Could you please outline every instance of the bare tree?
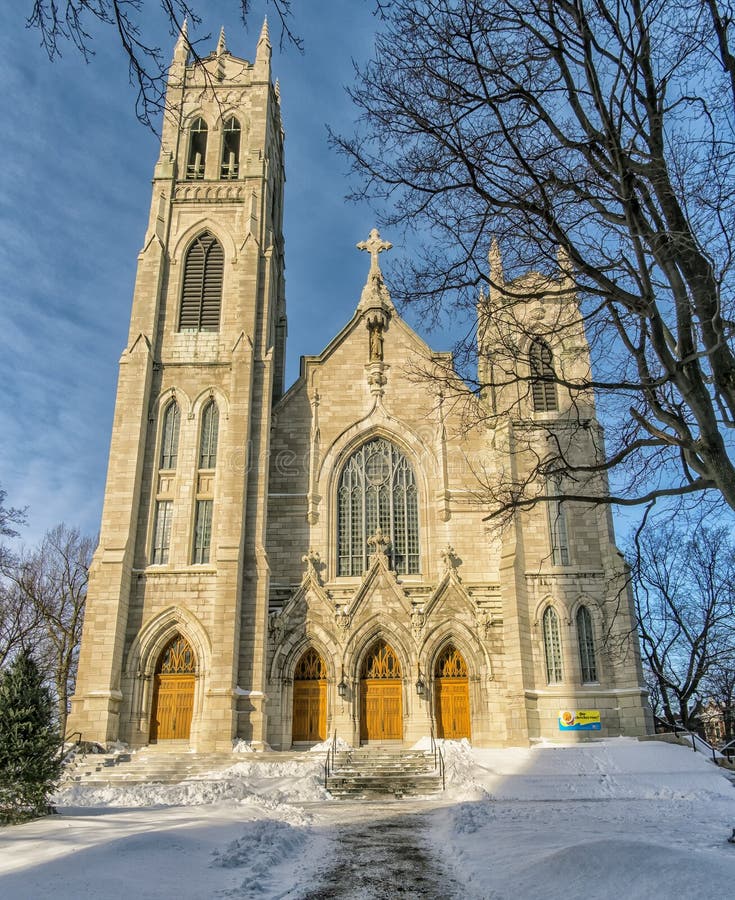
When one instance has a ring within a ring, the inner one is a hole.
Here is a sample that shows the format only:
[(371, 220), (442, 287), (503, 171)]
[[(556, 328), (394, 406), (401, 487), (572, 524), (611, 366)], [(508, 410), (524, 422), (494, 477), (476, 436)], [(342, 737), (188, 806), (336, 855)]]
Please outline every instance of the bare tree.
[(24, 645), (33, 647), (57, 699), (59, 727), (63, 734), (66, 721), (69, 697), (73, 694), (85, 606), (89, 567), (95, 544), (94, 539), (81, 535), (78, 529), (61, 524), (46, 533), (39, 547), (30, 553), (22, 554), (6, 575), (13, 587), (15, 600), (32, 621), (32, 628), (24, 638)]
[[(645, 503), (672, 495), (698, 495), (709, 490), (735, 510), (735, 391), (733, 245), (735, 220), (735, 52), (732, 43), (733, 4), (698, 0), (396, 0), (384, 10), (387, 20), (372, 61), (359, 75), (351, 96), (362, 114), (354, 136), (332, 136), (363, 181), (357, 196), (373, 198), (386, 225), (405, 228), (418, 247), (414, 259), (394, 274), (392, 288), (398, 301), (420, 304), (427, 313), (474, 307), (482, 287), (481, 316), (495, 332), (491, 364), (480, 368), (476, 389), (487, 397), (520, 383), (515, 419), (524, 419), (523, 402), (539, 379), (518, 336), (552, 342), (580, 324), (554, 315), (529, 324), (528, 297), (544, 304), (576, 284), (579, 315), (591, 347), (594, 372), (568, 374), (554, 361), (543, 376), (572, 399), (564, 430), (590, 427), (589, 403), (579, 405), (578, 398), (596, 396), (607, 423), (606, 443), (593, 436), (595, 454), (575, 455), (576, 440), (559, 438), (559, 428), (536, 423), (549, 439), (531, 474), (486, 484), (495, 516), (551, 498), (538, 481), (564, 473), (561, 495), (581, 502)], [(476, 353), (472, 334), (457, 355), (466, 376)], [(498, 237), (503, 262), (497, 252), (488, 272), (484, 259), (492, 237)], [(492, 428), (509, 410), (479, 407)], [(531, 267), (547, 275), (533, 280), (518, 275)], [(549, 275), (561, 249), (560, 275)], [(607, 472), (614, 473), (612, 496), (607, 492)]]
[[(150, 127), (164, 108), (169, 48), (161, 49), (152, 37), (153, 27), (145, 22), (141, 0), (33, 0), (27, 26), (38, 30), (43, 48), (51, 61), (61, 55), (63, 46), (71, 44), (88, 61), (94, 56), (94, 25), (108, 26), (115, 31), (128, 63), (130, 84), (137, 90), (136, 112), (140, 121)], [(188, 0), (159, 0), (159, 7), (171, 35), (176, 37), (184, 32), (184, 22), (194, 27), (200, 24), (199, 5)], [(270, 0), (281, 26), (281, 43), (288, 42), (301, 49), (301, 40), (291, 27), (291, 0)], [(247, 22), (250, 12), (250, 0), (236, 0), (243, 23)], [(208, 34), (196, 41), (190, 40), (190, 50), (193, 57), (198, 59), (197, 46), (210, 38)]]
[(650, 677), (652, 698), (665, 719), (672, 724), (679, 721), (686, 727), (691, 726), (702, 701), (711, 696), (713, 681), (717, 673), (728, 670), (735, 655), (735, 546), (724, 528), (697, 527), (692, 530), (666, 522), (650, 525), (642, 531), (630, 555), (633, 560), (632, 581), (644, 666)]

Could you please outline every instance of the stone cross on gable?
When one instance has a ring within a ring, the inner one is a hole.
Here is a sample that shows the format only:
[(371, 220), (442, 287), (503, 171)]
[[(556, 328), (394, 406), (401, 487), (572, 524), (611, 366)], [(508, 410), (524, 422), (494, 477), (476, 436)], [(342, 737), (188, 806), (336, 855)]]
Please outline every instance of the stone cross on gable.
[(392, 243), (382, 240), (377, 229), (373, 228), (370, 233), (369, 238), (365, 241), (361, 241), (356, 245), (358, 249), (369, 252), (371, 256), (371, 261), (370, 274), (380, 274), (380, 270), (378, 258), (379, 253), (392, 248)]

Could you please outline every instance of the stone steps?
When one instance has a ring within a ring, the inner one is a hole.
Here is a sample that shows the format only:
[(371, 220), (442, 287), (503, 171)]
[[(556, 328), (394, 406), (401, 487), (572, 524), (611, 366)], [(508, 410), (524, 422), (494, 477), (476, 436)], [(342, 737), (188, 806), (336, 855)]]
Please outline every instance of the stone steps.
[(430, 752), (376, 749), (360, 749), (335, 753), (334, 769), (327, 780), (327, 789), (334, 799), (347, 799), (424, 796), (442, 791), (442, 780), (434, 765), (434, 757)]
[(91, 754), (75, 760), (66, 767), (62, 783), (79, 783), (91, 785), (103, 785), (149, 783), (176, 783), (233, 765), (250, 759), (250, 754), (220, 753), (203, 754), (184, 752), (157, 751), (141, 751), (135, 754)]

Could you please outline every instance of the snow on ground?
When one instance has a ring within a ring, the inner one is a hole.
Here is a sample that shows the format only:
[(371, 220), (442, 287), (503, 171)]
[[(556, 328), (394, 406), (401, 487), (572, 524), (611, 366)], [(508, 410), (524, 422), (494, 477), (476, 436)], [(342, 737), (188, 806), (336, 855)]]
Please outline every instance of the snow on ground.
[[(726, 842), (735, 824), (735, 788), (710, 761), (686, 748), (662, 743), (618, 739), (573, 746), (542, 745), (530, 749), (474, 750), (465, 742), (443, 742), (449, 789), (440, 799), (369, 803), (326, 803), (319, 779), (323, 754), (304, 754), (303, 760), (259, 763), (256, 753), (227, 769), (172, 786), (69, 787), (56, 798), (62, 814), (20, 826), (0, 828), (0, 896), (5, 900), (33, 898), (123, 898), (195, 900), (212, 897), (299, 898), (318, 891), (321, 874), (340, 860), (340, 836), (351, 830), (350, 855), (360, 851), (354, 836), (362, 821), (387, 836), (406, 834), (405, 821), (421, 833), (421, 846), (443, 863), (446, 883), (436, 885), (436, 897), (460, 896), (469, 900), (523, 900), (540, 896), (552, 900), (698, 896), (698, 900), (721, 900), (735, 893), (735, 846)], [(356, 897), (350, 883), (339, 896)], [(405, 823), (392, 831), (391, 820)], [(359, 897), (386, 896), (376, 891)]]

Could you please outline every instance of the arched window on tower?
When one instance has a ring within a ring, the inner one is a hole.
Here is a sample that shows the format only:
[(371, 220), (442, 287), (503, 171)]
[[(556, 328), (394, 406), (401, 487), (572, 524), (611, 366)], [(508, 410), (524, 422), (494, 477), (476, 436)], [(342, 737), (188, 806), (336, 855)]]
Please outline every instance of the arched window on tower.
[(219, 416), (218, 408), (213, 398), (205, 404), (202, 411), (196, 492), (194, 536), (192, 559), (193, 564), (209, 564), (211, 555), (214, 489), (214, 471), (216, 464)]
[(399, 574), (419, 573), (418, 498), (414, 472), (404, 455), (390, 442), (382, 438), (375, 438), (363, 444), (347, 461), (340, 476), (338, 487), (338, 575), (343, 576), (361, 575), (367, 568), (372, 549), (367, 542), (379, 528), (390, 543), (386, 551), (392, 567)]
[(239, 162), (241, 129), (239, 121), (233, 116), (224, 122), (223, 133), (221, 175), (221, 179), (237, 179), (239, 171)]
[(208, 129), (203, 119), (200, 117), (193, 122), (190, 130), (189, 151), (187, 160), (186, 177), (187, 180), (201, 180), (204, 178)]
[(199, 469), (214, 469), (216, 464), (218, 432), (219, 417), (218, 408), (214, 400), (210, 400), (204, 408), (202, 415), (202, 422), (200, 444)]
[(539, 339), (534, 339), (531, 344), (529, 351), (529, 364), (531, 376), (531, 384), (532, 398), (534, 411), (556, 411), (558, 407), (551, 350), (545, 342)]
[(576, 616), (576, 624), (580, 658), (581, 675), (583, 683), (597, 682), (597, 671), (591, 614), (586, 606), (580, 606)]
[(552, 684), (562, 682), (563, 675), (559, 620), (557, 613), (551, 606), (545, 610), (543, 617), (543, 632), (545, 656), (547, 683)]
[(179, 331), (219, 331), (224, 269), (224, 252), (222, 246), (210, 232), (205, 231), (195, 239), (186, 254), (180, 312)]
[(180, 414), (177, 402), (173, 399), (165, 409), (163, 420), (161, 443), (160, 469), (172, 470), (176, 468), (177, 462), (178, 443), (180, 420)]

